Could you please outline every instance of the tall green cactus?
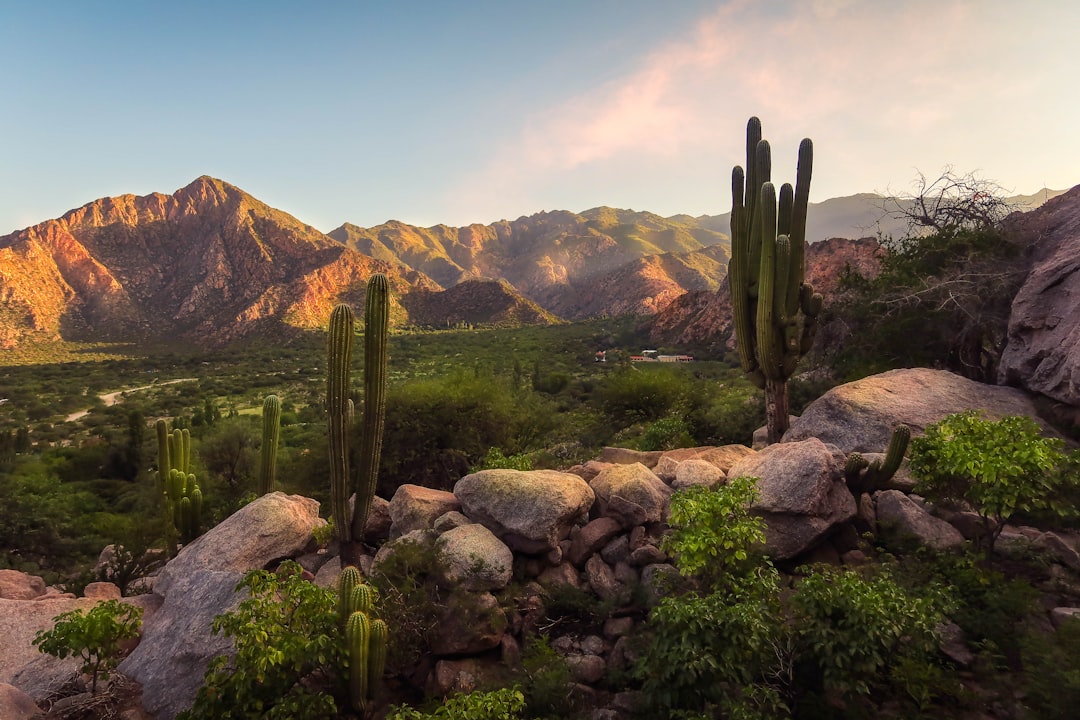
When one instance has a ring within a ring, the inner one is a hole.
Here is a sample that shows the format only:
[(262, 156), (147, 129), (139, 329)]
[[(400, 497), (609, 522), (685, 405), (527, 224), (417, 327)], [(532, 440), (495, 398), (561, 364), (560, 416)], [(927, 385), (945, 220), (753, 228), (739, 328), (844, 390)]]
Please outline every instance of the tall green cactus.
[(735, 334), (742, 368), (758, 386), (765, 390), (769, 443), (778, 442), (788, 426), (787, 380), (793, 373), (800, 358), (811, 346), (821, 308), (821, 298), (805, 280), (805, 242), (806, 220), (813, 156), (812, 141), (804, 138), (799, 148), (796, 185), (783, 184), (778, 195), (771, 179), (771, 148), (762, 135), (760, 120), (753, 116), (747, 125), (746, 170), (737, 165), (732, 172), (733, 207), (731, 217), (732, 254), (728, 271)]
[(171, 466), (169, 450), (169, 433), (167, 420), (162, 419), (158, 419), (155, 424), (155, 428), (158, 448), (158, 471), (159, 491), (165, 493), (165, 485)]
[(365, 613), (355, 612), (350, 615), (346, 625), (346, 641), (349, 658), (349, 691), (353, 709), (359, 712), (363, 712), (368, 698), (370, 643), (371, 635), (370, 620)]
[(349, 693), (352, 706), (359, 713), (363, 714), (368, 703), (378, 691), (385, 668), (388, 648), (388, 628), (385, 622), (372, 616), (375, 593), (374, 587), (361, 582), (359, 572), (355, 567), (345, 566), (339, 577), (338, 605), (339, 615), (343, 614), (344, 636), (349, 663)]
[(375, 494), (385, 418), (385, 400), (387, 379), (389, 330), (389, 283), (386, 275), (379, 273), (371, 277), (367, 286), (364, 335), (364, 400), (358, 462), (358, 484), (357, 497), (352, 518), (351, 536), (356, 542), (362, 539)]
[(155, 425), (158, 445), (159, 489), (165, 498), (172, 515), (173, 523), (183, 544), (189, 543), (199, 535), (201, 528), (202, 493), (194, 474), (190, 472), (190, 432), (186, 429), (175, 429), (170, 432), (166, 421), (160, 418)]
[(341, 543), (350, 541), (350, 525), (347, 505), (349, 485), (349, 411), (350, 369), (352, 349), (354, 317), (352, 309), (346, 304), (336, 306), (331, 314), (328, 337), (327, 396), (331, 496), (331, 510), (335, 528)]
[(348, 430), (351, 425), (352, 414), (349, 393), (354, 314), (348, 305), (339, 305), (332, 311), (328, 339), (328, 367), (327, 400), (329, 424), (331, 473), (331, 509), (335, 528), (342, 545), (342, 562), (346, 565), (356, 565), (364, 529), (374, 498), (385, 416), (385, 398), (388, 358), (389, 282), (385, 274), (377, 273), (368, 282), (365, 314), (364, 369), (364, 398), (358, 459), (358, 479), (357, 498), (351, 516), (348, 509), (349, 481), (349, 453)]
[(264, 495), (275, 491), (276, 481), (277, 452), (279, 443), (281, 406), (279, 398), (275, 395), (269, 395), (264, 399), (262, 414), (262, 439), (259, 484), (259, 495)]

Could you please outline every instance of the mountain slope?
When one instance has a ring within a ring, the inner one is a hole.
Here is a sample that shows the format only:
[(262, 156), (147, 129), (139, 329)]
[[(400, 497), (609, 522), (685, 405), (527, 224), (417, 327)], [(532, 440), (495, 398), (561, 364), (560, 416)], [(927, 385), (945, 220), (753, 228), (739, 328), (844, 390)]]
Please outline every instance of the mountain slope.
[(376, 271), (387, 272), (398, 292), (417, 286), (434, 287), (423, 275), (360, 254), (228, 184), (204, 175), (172, 195), (123, 196), (98, 200), (51, 220), (0, 238), (0, 342), (7, 347), (31, 337), (76, 340), (188, 339), (203, 344), (220, 344), (257, 330), (281, 326), (314, 327), (322, 324), (337, 300), (361, 298), (366, 278)]
[(451, 327), (463, 324), (476, 325), (552, 325), (562, 321), (535, 303), (524, 298), (511, 286), (504, 281), (476, 279), (469, 279), (443, 291), (415, 290), (401, 298), (401, 303), (408, 313), (410, 323), (434, 327)]
[[(620, 314), (641, 305), (641, 290), (629, 283), (604, 279), (620, 271), (627, 277), (634, 275), (634, 264), (645, 258), (666, 255), (679, 256), (687, 259), (662, 261), (660, 265), (670, 265), (670, 277), (664, 285), (665, 296), (709, 286), (703, 276), (716, 272), (714, 267), (695, 272), (678, 269), (679, 264), (689, 269), (713, 256), (707, 254), (695, 261), (687, 254), (717, 246), (727, 248), (729, 238), (720, 231), (701, 227), (693, 218), (666, 219), (651, 213), (600, 207), (578, 214), (565, 211), (543, 212), (511, 221), (457, 228), (440, 225), (425, 229), (393, 221), (368, 229), (346, 224), (330, 232), (330, 236), (361, 252), (383, 259), (394, 259), (430, 277), (446, 289), (470, 278), (498, 278), (507, 281), (524, 296), (562, 317), (581, 317), (600, 314)], [(689, 278), (690, 285), (679, 288), (679, 278)], [(605, 289), (602, 293), (595, 292), (598, 285)], [(643, 312), (656, 312), (645, 305)]]

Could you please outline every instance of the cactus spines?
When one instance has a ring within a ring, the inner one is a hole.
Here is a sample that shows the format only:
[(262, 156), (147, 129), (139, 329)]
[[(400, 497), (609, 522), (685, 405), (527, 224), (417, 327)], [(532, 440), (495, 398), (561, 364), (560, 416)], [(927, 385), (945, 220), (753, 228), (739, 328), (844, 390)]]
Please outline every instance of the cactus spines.
[(158, 419), (155, 424), (155, 428), (158, 448), (158, 468), (159, 490), (164, 492), (166, 482), (171, 465), (169, 457), (169, 436), (168, 423), (163, 419)]
[(264, 399), (262, 413), (262, 440), (259, 485), (259, 494), (264, 495), (274, 491), (276, 484), (276, 472), (277, 454), (280, 431), (280, 422), (281, 404), (277, 395), (269, 395)]
[(344, 566), (341, 571), (338, 582), (338, 612), (340, 620), (344, 625), (351, 613), (350, 604), (353, 589), (361, 584), (361, 575), (358, 569), (354, 566)]
[(353, 612), (362, 612), (369, 615), (373, 607), (375, 595), (373, 587), (364, 583), (357, 585), (353, 588), (349, 597), (349, 608), (350, 614)]
[(348, 509), (349, 463), (349, 447), (348, 440), (349, 418), (348, 406), (350, 383), (350, 371), (353, 335), (354, 317), (351, 307), (342, 303), (333, 309), (330, 318), (327, 352), (328, 360), (327, 393), (331, 498), (331, 505), (335, 528), (342, 543), (350, 541), (350, 529)]
[(346, 641), (349, 657), (349, 688), (350, 698), (354, 709), (358, 712), (363, 712), (368, 695), (371, 622), (365, 613), (355, 612), (350, 615), (346, 624)]
[(845, 466), (845, 479), (849, 488), (854, 492), (861, 492), (861, 481), (860, 476), (863, 470), (870, 464), (859, 452), (852, 452), (848, 457)]
[(382, 620), (377, 618), (370, 621), (370, 629), (367, 690), (370, 697), (374, 698), (379, 690), (386, 665), (388, 649), (388, 625)]
[(376, 273), (369, 279), (366, 297), (364, 338), (364, 400), (358, 464), (358, 490), (352, 520), (351, 537), (357, 541), (361, 541), (374, 498), (385, 420), (385, 401), (387, 377), (389, 333), (389, 282), (386, 274)]
[(796, 185), (785, 184), (780, 187), (779, 196), (771, 180), (771, 148), (762, 137), (760, 121), (754, 116), (747, 124), (746, 169), (736, 166), (732, 174), (733, 207), (731, 217), (732, 255), (728, 270), (735, 333), (742, 368), (754, 383), (765, 390), (769, 443), (777, 442), (788, 427), (787, 380), (794, 372), (801, 355), (808, 351), (816, 328), (816, 318), (821, 308), (821, 299), (805, 282), (805, 240), (806, 218), (813, 157), (812, 143), (808, 138), (800, 143)]
[(865, 473), (864, 487), (869, 491), (879, 489), (893, 477), (902, 463), (910, 438), (910, 428), (906, 425), (901, 424), (894, 429), (884, 459), (871, 462)]

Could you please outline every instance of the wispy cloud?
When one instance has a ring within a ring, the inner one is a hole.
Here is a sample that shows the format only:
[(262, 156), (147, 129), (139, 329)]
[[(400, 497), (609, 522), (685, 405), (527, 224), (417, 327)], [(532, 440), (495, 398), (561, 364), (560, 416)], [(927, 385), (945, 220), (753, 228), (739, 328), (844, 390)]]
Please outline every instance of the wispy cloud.
[(670, 38), (645, 52), (631, 73), (536, 113), (461, 186), (457, 200), (467, 205), (494, 197), (538, 196), (584, 170), (596, 177), (609, 164), (613, 187), (627, 182), (625, 168), (705, 155), (731, 163), (742, 158), (741, 128), (750, 114), (762, 116), (768, 135), (780, 149), (793, 149), (803, 135), (814, 137), (819, 148), (828, 147), (831, 158), (815, 176), (820, 188), (847, 186), (850, 191), (882, 188), (881, 172), (902, 182), (917, 164), (963, 163), (963, 156), (994, 136), (982, 128), (1003, 115), (1020, 111), (1002, 105), (1002, 93), (1023, 94), (1025, 71), (1015, 38), (1040, 22), (1004, 2), (917, 0), (890, 3), (849, 0), (815, 0), (811, 3), (766, 3), (736, 0), (718, 5), (685, 37)]

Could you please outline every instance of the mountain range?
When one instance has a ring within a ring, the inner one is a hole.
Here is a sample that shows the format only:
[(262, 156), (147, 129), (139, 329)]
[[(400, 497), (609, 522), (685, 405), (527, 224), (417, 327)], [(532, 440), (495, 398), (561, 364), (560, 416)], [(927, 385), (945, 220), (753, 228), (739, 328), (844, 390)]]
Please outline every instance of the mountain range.
[[(437, 327), (465, 323), (546, 323), (608, 315), (653, 315), (688, 293), (715, 293), (726, 273), (729, 245), (727, 215), (661, 217), (651, 213), (600, 207), (581, 212), (551, 211), (485, 225), (417, 227), (393, 220), (368, 229), (346, 223), (326, 234), (224, 182), (204, 175), (172, 194), (102, 198), (52, 220), (0, 237), (0, 349), (38, 340), (164, 341), (215, 347), (243, 337), (321, 327), (337, 302), (362, 306), (365, 281), (374, 272), (385, 272), (391, 280), (394, 323)], [(860, 195), (812, 204), (807, 237), (858, 236), (881, 215), (877, 196)]]

